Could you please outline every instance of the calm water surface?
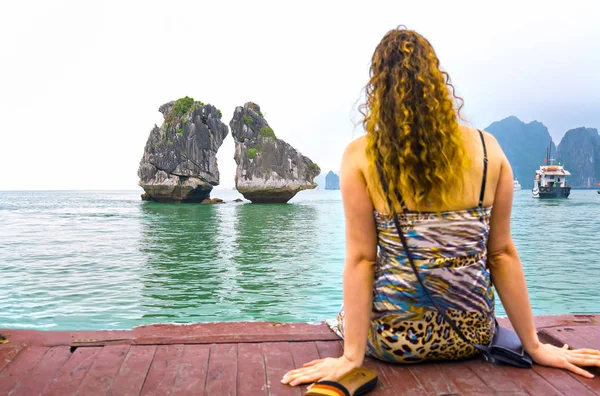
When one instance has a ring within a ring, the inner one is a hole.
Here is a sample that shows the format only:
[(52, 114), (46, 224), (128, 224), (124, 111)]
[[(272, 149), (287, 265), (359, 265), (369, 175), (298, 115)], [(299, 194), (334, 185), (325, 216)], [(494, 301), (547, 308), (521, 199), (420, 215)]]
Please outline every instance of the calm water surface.
[[(140, 201), (138, 192), (104, 192), (0, 192), (0, 327), (50, 329), (79, 329), (130, 328), (141, 324), (252, 320), (287, 321), (319, 321), (335, 316), (342, 300), (341, 279), (344, 254), (344, 217), (339, 191), (304, 191), (286, 205), (227, 204), (223, 205), (159, 204)], [(574, 191), (567, 201), (542, 201), (531, 198), (530, 190), (516, 193), (512, 222), (513, 234), (524, 265), (535, 314), (600, 312), (600, 243), (600, 196), (594, 191)], [(227, 200), (238, 198), (238, 192), (221, 190), (212, 194)], [(499, 303), (498, 314), (505, 314)]]

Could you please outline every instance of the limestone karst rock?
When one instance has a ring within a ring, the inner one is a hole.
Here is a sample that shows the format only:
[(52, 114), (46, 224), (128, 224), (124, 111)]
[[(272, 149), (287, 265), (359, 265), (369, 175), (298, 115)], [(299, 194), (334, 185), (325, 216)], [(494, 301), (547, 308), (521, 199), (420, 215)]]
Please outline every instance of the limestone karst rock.
[(263, 116), (258, 105), (249, 101), (244, 105), (236, 108), (232, 119), (229, 124), (235, 141), (235, 152), (234, 156), (237, 166), (235, 183), (237, 190), (247, 199), (255, 203), (286, 203), (300, 191), (317, 187), (314, 179), (320, 172), (320, 167), (310, 159), (299, 152), (289, 144), (280, 139), (276, 138), (275, 134)]
[(139, 184), (144, 190), (143, 199), (161, 202), (200, 202), (209, 198), (213, 186), (219, 184), (219, 172), (217, 166), (216, 153), (228, 133), (228, 126), (221, 121), (221, 113), (216, 107), (187, 97), (161, 105), (159, 111), (163, 114), (164, 122), (159, 128), (156, 124), (150, 132), (138, 170)]
[[(535, 172), (543, 163), (546, 154), (546, 150), (551, 142), (551, 137), (546, 126), (540, 122), (534, 121), (527, 123), (523, 122), (515, 116), (511, 116), (493, 123), (485, 129), (495, 137), (502, 148), (511, 164), (514, 176), (525, 187), (531, 188), (535, 176)], [(557, 152), (554, 143), (551, 143), (553, 152)]]
[(568, 179), (569, 184), (576, 188), (596, 188), (598, 182), (600, 182), (600, 137), (597, 129), (581, 127), (566, 132), (559, 144), (557, 158), (560, 163), (564, 165), (566, 169), (570, 171), (571, 175)]
[(340, 190), (339, 177), (337, 174), (330, 170), (326, 176), (326, 185), (325, 189), (328, 190)]

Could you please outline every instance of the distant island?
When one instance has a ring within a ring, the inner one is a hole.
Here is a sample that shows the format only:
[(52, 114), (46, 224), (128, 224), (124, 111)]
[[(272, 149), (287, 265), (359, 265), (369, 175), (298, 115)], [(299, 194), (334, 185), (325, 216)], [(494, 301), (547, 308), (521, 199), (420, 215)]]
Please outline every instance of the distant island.
[(340, 188), (339, 180), (339, 176), (335, 173), (332, 171), (328, 171), (330, 172), (326, 175), (325, 182), (326, 180), (325, 189), (328, 190), (339, 190)]
[(553, 141), (546, 126), (541, 122), (533, 121), (526, 124), (515, 116), (511, 116), (493, 123), (485, 129), (497, 139), (511, 164), (515, 178), (526, 188), (532, 185), (535, 175), (535, 171), (543, 164), (546, 157), (546, 149), (550, 146), (552, 150), (552, 157), (572, 173), (568, 181), (573, 188), (595, 188), (600, 180), (600, 137), (597, 129), (581, 127), (567, 131), (557, 147)]

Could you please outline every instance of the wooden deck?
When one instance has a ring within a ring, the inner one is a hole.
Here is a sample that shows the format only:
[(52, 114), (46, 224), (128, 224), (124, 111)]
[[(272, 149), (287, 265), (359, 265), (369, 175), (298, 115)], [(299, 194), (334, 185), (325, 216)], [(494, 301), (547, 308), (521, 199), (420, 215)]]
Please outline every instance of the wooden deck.
[[(129, 331), (53, 332), (0, 329), (0, 334), (8, 339), (8, 343), (0, 345), (0, 395), (218, 395), (302, 395), (306, 388), (294, 388), (281, 384), (280, 380), (286, 371), (312, 359), (341, 355), (342, 343), (324, 324), (236, 323), (213, 323), (180, 326), (172, 325), (142, 326)], [(585, 379), (563, 371), (537, 366), (532, 370), (495, 366), (478, 359), (455, 363), (422, 364), (409, 366), (393, 365), (369, 359), (365, 364), (379, 373), (379, 386), (371, 395), (484, 395), (502, 393), (544, 395), (600, 395), (600, 378)], [(584, 347), (600, 348), (600, 315), (562, 315), (536, 318), (536, 325), (543, 340), (558, 345), (566, 343), (575, 348)]]

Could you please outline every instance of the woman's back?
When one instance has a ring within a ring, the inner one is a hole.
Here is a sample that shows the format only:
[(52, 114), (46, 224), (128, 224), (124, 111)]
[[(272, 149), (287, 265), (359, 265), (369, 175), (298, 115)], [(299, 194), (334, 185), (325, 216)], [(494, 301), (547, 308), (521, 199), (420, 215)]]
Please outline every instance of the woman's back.
[[(374, 274), (372, 310), (368, 349), (371, 355), (393, 362), (411, 362), (436, 359), (456, 359), (474, 355), (477, 351), (452, 331), (420, 284), (409, 262), (403, 245), (400, 240), (396, 224), (402, 227), (415, 264), (437, 304), (443, 306), (456, 323), (466, 325), (472, 332), (468, 336), (471, 343), (488, 343), (493, 332), (494, 298), (491, 280), (487, 266), (487, 247), (491, 210), (495, 191), (488, 191), (488, 185), (495, 185), (502, 162), (495, 141), (476, 130), (463, 126), (464, 144), (473, 166), (465, 170), (455, 190), (456, 198), (452, 200), (453, 206), (442, 207), (438, 206), (416, 207), (410, 196), (402, 194), (400, 201), (405, 201), (405, 207), (399, 210), (398, 223), (394, 222), (384, 191), (380, 188), (387, 184), (369, 178), (375, 177), (369, 166), (365, 139), (353, 143), (351, 160), (355, 161), (367, 183), (374, 210), (377, 233), (378, 254)], [(342, 336), (344, 316), (343, 310), (333, 328)]]
[[(465, 149), (470, 161), (471, 167), (462, 172), (463, 185), (456, 186), (454, 190), (455, 195), (452, 204), (448, 206), (429, 206), (423, 205), (419, 207), (415, 206), (414, 199), (408, 194), (403, 194), (403, 198), (409, 211), (432, 212), (444, 212), (477, 208), (480, 194), (484, 168), (484, 154), (480, 136), (478, 130), (465, 126), (460, 126)], [(378, 213), (385, 214), (390, 213), (385, 197), (382, 193), (377, 174), (370, 169), (370, 161), (367, 155), (367, 137), (362, 137), (352, 142), (349, 148), (352, 159), (360, 169), (365, 179), (374, 208)], [(483, 207), (489, 207), (493, 206), (497, 186), (504, 154), (494, 137), (483, 131), (485, 141), (488, 161), (485, 192)]]

